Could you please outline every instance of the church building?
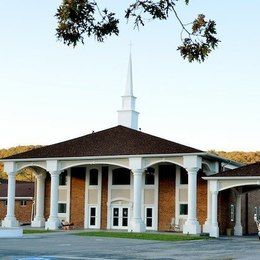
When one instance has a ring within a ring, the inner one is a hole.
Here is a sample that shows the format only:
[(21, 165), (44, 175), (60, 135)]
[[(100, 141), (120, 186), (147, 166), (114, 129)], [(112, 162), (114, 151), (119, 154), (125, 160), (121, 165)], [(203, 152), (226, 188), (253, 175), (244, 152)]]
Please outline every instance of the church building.
[[(124, 95), (122, 97), (122, 108), (118, 112), (118, 125), (114, 127), (62, 142), (46, 146), (2, 159), (5, 171), (8, 175), (8, 194), (7, 213), (2, 223), (2, 227), (15, 227), (19, 225), (14, 209), (15, 203), (15, 197), (16, 175), (22, 170), (28, 167), (34, 170), (36, 179), (36, 190), (35, 215), (31, 225), (35, 227), (44, 227), (51, 230), (58, 229), (61, 219), (74, 223), (75, 228), (128, 230), (130, 232), (161, 231), (177, 230), (187, 234), (198, 234), (205, 231), (215, 238), (224, 233), (228, 227), (233, 227), (236, 235), (243, 235), (243, 216), (242, 211), (243, 199), (242, 195), (256, 189), (260, 183), (260, 176), (259, 163), (248, 168), (238, 163), (230, 161), (204, 151), (157, 137), (140, 131), (138, 127), (138, 113), (135, 108), (136, 98), (133, 93), (132, 62), (130, 54), (127, 82)], [(255, 173), (249, 176), (248, 172)], [(235, 171), (240, 168), (240, 172)]]

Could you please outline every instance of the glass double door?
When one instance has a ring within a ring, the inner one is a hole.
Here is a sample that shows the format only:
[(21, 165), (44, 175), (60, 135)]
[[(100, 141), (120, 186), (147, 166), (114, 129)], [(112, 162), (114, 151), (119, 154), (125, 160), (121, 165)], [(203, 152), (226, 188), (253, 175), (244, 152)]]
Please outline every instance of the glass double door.
[(128, 225), (129, 217), (129, 207), (121, 206), (115, 206), (113, 207), (112, 208), (112, 228), (119, 229), (127, 229)]

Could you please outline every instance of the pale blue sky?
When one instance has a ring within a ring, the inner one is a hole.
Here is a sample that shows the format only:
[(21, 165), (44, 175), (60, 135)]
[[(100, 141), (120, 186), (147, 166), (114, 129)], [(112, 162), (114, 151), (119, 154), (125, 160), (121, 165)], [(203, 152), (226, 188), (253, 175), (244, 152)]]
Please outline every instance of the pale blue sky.
[[(104, 43), (97, 43), (91, 39), (87, 40), (85, 45), (74, 49), (56, 41), (55, 34), (56, 21), (54, 15), (60, 2), (51, 0), (39, 1), (10, 0), (0, 2), (0, 92), (1, 96), (0, 133), (0, 149), (17, 145), (32, 144), (48, 144), (68, 139), (117, 125), (117, 111), (121, 105), (121, 95), (125, 86), (129, 49), (129, 41), (133, 42), (134, 91), (137, 98), (137, 109), (140, 113), (139, 124), (143, 131), (201, 149), (236, 150), (260, 150), (260, 91), (259, 87), (260, 55), (259, 44), (260, 4), (259, 0), (245, 1), (233, 1), (193, 0), (188, 8), (179, 7), (181, 17), (187, 22), (192, 21), (197, 14), (202, 12), (208, 17), (216, 20), (219, 37), (222, 41), (219, 47), (204, 64), (190, 64), (182, 59), (176, 49), (180, 41), (180, 28), (173, 17), (167, 22), (152, 22), (140, 31), (133, 31), (131, 26), (122, 21), (120, 37), (112, 37)], [(129, 1), (106, 1), (101, 1), (117, 11), (123, 10)]]

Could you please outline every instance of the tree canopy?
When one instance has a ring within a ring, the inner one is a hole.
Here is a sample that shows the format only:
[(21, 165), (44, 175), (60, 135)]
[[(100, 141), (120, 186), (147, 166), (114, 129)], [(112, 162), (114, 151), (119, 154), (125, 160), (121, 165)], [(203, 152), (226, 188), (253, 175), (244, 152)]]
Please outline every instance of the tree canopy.
[[(213, 20), (207, 20), (204, 14), (200, 14), (192, 22), (185, 24), (180, 18), (176, 9), (176, 5), (181, 1), (175, 0), (133, 0), (133, 3), (126, 7), (124, 16), (127, 22), (133, 22), (133, 29), (139, 29), (145, 25), (147, 21), (154, 20), (167, 20), (172, 14), (180, 26), (181, 31), (180, 38), (181, 44), (177, 48), (183, 58), (191, 62), (195, 61), (200, 62), (204, 62), (206, 57), (218, 46), (220, 40), (216, 38), (216, 22)], [(57, 11), (56, 16), (58, 21), (56, 37), (66, 45), (75, 47), (79, 43), (84, 44), (86, 37), (94, 37), (98, 42), (102, 42), (108, 37), (114, 35), (119, 36), (119, 20), (116, 13), (100, 6), (102, 1), (92, 0), (63, 0)], [(191, 0), (183, 0), (187, 6)]]

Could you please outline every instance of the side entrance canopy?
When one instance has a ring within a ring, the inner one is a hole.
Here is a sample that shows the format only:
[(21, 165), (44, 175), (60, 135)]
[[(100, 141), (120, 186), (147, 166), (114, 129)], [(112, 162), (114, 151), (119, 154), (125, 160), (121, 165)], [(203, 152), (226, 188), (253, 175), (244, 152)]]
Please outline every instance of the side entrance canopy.
[(260, 188), (260, 161), (255, 163), (244, 166), (231, 170), (224, 171), (214, 175), (202, 178), (208, 181), (208, 212), (206, 230), (211, 236), (215, 237), (219, 237), (218, 214), (218, 193), (222, 191), (227, 189), (234, 188), (236, 195), (236, 211), (235, 224), (234, 231), (235, 235), (242, 235), (243, 233), (241, 222), (241, 200), (242, 194), (255, 190)]

